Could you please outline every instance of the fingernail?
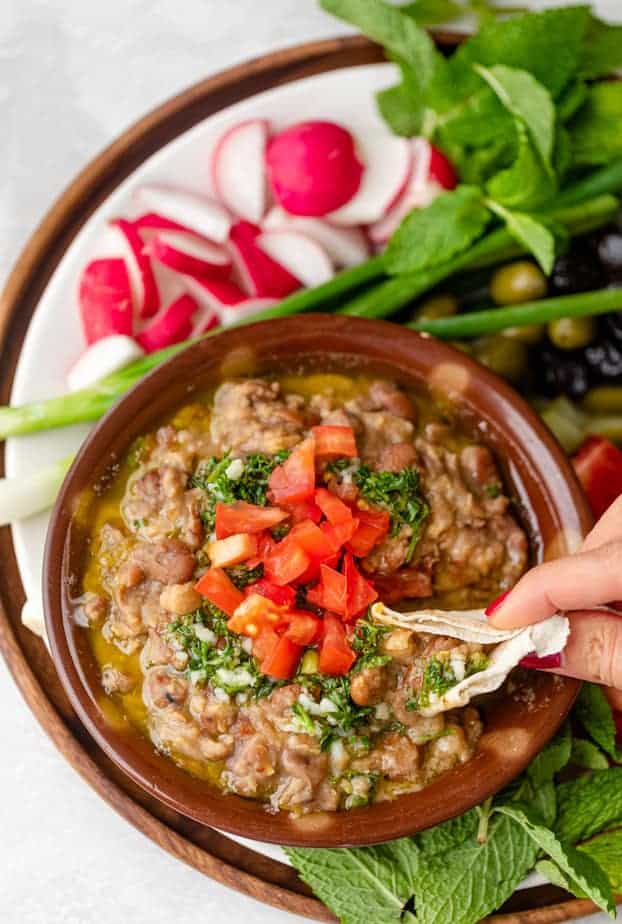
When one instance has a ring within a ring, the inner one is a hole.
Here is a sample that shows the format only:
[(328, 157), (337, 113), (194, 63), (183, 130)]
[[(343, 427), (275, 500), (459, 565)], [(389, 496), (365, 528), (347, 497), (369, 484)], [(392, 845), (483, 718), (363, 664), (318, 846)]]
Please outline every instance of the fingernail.
[(486, 609), (485, 612), (486, 617), (490, 617), (495, 612), (496, 612), (510, 592), (510, 590), (507, 590), (504, 592), (493, 601), (492, 601)]
[(542, 657), (538, 657), (535, 655), (529, 655), (525, 657), (520, 661), (520, 665), (526, 668), (539, 670), (540, 669), (553, 669), (561, 667), (561, 652), (557, 653)]

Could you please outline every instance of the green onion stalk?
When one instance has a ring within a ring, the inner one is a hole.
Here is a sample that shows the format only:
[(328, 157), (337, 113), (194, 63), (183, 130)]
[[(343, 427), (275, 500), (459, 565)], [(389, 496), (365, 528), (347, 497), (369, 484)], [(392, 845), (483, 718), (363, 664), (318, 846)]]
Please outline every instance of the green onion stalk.
[[(240, 321), (235, 326), (310, 311), (334, 310), (339, 302), (338, 312), (357, 317), (386, 318), (437, 284), (460, 270), (486, 266), (525, 252), (513, 239), (505, 228), (496, 228), (462, 254), (437, 266), (408, 275), (387, 278), (383, 256), (378, 255), (358, 266), (345, 270), (320, 286), (300, 291), (252, 317)], [(128, 390), (151, 370), (197, 340), (190, 340), (155, 352), (102, 379), (92, 386), (61, 397), (35, 401), (19, 406), (0, 407), (0, 439), (98, 419)], [(555, 208), (540, 216), (564, 225), (570, 234), (582, 233), (601, 226), (611, 219), (619, 207), (619, 202), (612, 194), (622, 189), (622, 158), (613, 164), (596, 171), (559, 194)], [(515, 325), (521, 321), (503, 321)], [(202, 337), (214, 336), (212, 331)]]

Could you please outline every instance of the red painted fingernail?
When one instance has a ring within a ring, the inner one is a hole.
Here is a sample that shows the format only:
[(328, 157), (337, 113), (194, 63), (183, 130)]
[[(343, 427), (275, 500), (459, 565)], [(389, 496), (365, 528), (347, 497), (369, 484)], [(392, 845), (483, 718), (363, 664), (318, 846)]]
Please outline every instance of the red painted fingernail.
[(561, 667), (561, 652), (559, 652), (554, 654), (542, 657), (538, 657), (535, 655), (528, 655), (521, 660), (520, 665), (523, 667), (531, 669), (553, 669)]
[(507, 590), (504, 592), (493, 601), (488, 606), (485, 611), (485, 616), (490, 617), (501, 605), (510, 592), (510, 590)]

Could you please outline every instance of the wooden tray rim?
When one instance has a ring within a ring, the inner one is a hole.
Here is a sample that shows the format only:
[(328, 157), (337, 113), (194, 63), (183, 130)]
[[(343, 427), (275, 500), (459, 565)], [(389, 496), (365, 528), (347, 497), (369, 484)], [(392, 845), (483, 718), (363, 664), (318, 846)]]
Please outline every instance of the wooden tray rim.
[[(21, 251), (0, 296), (0, 357), (11, 346), (13, 354), (12, 367), (0, 369), (0, 382), (6, 392), (11, 386), (16, 358), (38, 299), (64, 252), (94, 210), (124, 178), (155, 151), (199, 121), (241, 99), (306, 76), (349, 66), (358, 66), (383, 60), (379, 48), (362, 36), (351, 36), (314, 41), (285, 48), (243, 62), (196, 83), (152, 109), (149, 113), (128, 128), (86, 166), (54, 202)], [(4, 597), (0, 601), (0, 650), (22, 695), (44, 731), (75, 770), (112, 808), (163, 849), (221, 884), (277, 908), (320, 921), (333, 922), (337, 920), (319, 900), (264, 880), (220, 859), (158, 819), (107, 776), (96, 761), (92, 759), (44, 691), (14, 629)], [(486, 918), (493, 924), (553, 924), (589, 914), (596, 910), (591, 900), (573, 899), (552, 905)], [(176, 116), (181, 125), (161, 144), (153, 137)], [(439, 44), (454, 45), (461, 37), (451, 32), (435, 32)], [(24, 595), (21, 587), (8, 587), (8, 595), (18, 610)], [(213, 98), (228, 94), (232, 96), (204, 113), (203, 108)], [(239, 85), (256, 80), (257, 89), (239, 94)], [(30, 300), (29, 310), (20, 312), (21, 304)], [(21, 314), (17, 332), (13, 331), (16, 315)], [(7, 538), (12, 553), (12, 540)]]

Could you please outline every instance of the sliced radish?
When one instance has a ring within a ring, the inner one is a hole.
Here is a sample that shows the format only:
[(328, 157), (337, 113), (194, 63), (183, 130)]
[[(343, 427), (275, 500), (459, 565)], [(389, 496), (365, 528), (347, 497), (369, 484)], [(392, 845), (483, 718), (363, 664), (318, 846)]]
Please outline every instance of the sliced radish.
[(340, 208), (330, 213), (328, 218), (338, 224), (349, 225), (369, 224), (379, 220), (391, 205), (408, 182), (412, 168), (412, 156), (411, 145), (407, 139), (383, 134), (378, 135), (371, 133), (360, 142), (366, 167), (359, 190), (353, 198)]
[(327, 121), (309, 121), (294, 125), (273, 137), (268, 144), (266, 151), (266, 161), (269, 183), (276, 199), (286, 211), (296, 215), (323, 216), (348, 203), (355, 195), (359, 189), (365, 168), (357, 154), (353, 137), (345, 127)]
[(155, 212), (148, 212), (141, 215), (133, 221), (134, 226), (141, 232), (160, 231), (181, 231), (197, 235), (197, 233), (181, 224)]
[(226, 276), (231, 268), (231, 260), (227, 252), (223, 248), (206, 241), (201, 241), (194, 235), (188, 233), (176, 231), (160, 231), (148, 242), (144, 245), (143, 252), (177, 272), (194, 276)]
[(263, 119), (252, 119), (238, 124), (223, 134), (215, 148), (212, 159), (212, 175), (215, 190), (228, 208), (235, 214), (242, 218), (255, 223), (260, 222), (266, 210), (267, 200), (267, 185), (265, 169), (265, 152), (269, 129), (269, 123)]
[(133, 338), (120, 334), (114, 334), (99, 340), (91, 345), (87, 349), (69, 371), (66, 378), (68, 387), (71, 392), (90, 386), (106, 376), (121, 369), (144, 355), (143, 351)]
[(123, 237), (129, 251), (127, 259), (127, 263), (133, 290), (136, 294), (138, 313), (141, 318), (148, 318), (156, 314), (160, 306), (160, 298), (155, 278), (149, 257), (143, 251), (144, 244), (139, 232), (133, 222), (125, 219), (116, 219), (111, 222), (112, 227), (118, 229)]
[(442, 151), (430, 143), (429, 178), (437, 182), (443, 189), (448, 190), (455, 188), (458, 181), (456, 173), (452, 164)]
[(160, 215), (217, 243), (225, 243), (231, 224), (231, 218), (228, 212), (220, 203), (213, 199), (196, 195), (186, 191), (170, 187), (157, 185), (145, 185), (138, 189), (138, 198), (148, 209)]
[(335, 265), (341, 267), (348, 267), (357, 265), (366, 260), (369, 255), (369, 249), (367, 239), (363, 231), (359, 228), (351, 228), (339, 227), (319, 218), (291, 215), (278, 206), (274, 206), (267, 214), (262, 223), (262, 231), (274, 231), (291, 230), (301, 232), (312, 238), (321, 245)]
[[(382, 218), (369, 227), (368, 231), (371, 242), (380, 245), (386, 243), (396, 229), (409, 212), (416, 208), (422, 208), (428, 205), (446, 188), (455, 188), (456, 178), (451, 165), (444, 155), (424, 138), (416, 138), (412, 142), (413, 167), (408, 183), (397, 199)], [(441, 174), (448, 183), (453, 177), (453, 186), (443, 186), (438, 179)], [(431, 167), (434, 162), (435, 168), (434, 174)]]
[(151, 324), (136, 335), (136, 340), (145, 351), (149, 353), (180, 342), (190, 337), (193, 329), (193, 318), (199, 307), (197, 302), (190, 294), (184, 294), (171, 303)]
[(92, 261), (85, 268), (80, 279), (78, 291), (78, 299), (81, 318), (86, 341), (89, 345), (111, 334), (131, 335), (133, 330), (132, 294), (129, 276), (125, 261), (121, 258), (106, 258)]
[(235, 265), (248, 294), (262, 298), (283, 298), (302, 286), (301, 281), (257, 245), (257, 240), (261, 232), (257, 226), (247, 221), (240, 221), (231, 226), (230, 241)]
[(216, 312), (223, 326), (227, 326), (254, 315), (277, 303), (277, 298), (265, 298), (249, 297), (243, 290), (230, 281), (217, 279), (200, 279), (188, 277), (187, 282), (188, 288), (199, 301)]
[(294, 275), (307, 287), (319, 285), (331, 279), (334, 274), (334, 268), (326, 252), (315, 240), (297, 231), (266, 231), (258, 237), (257, 242), (262, 249), (288, 271)]

